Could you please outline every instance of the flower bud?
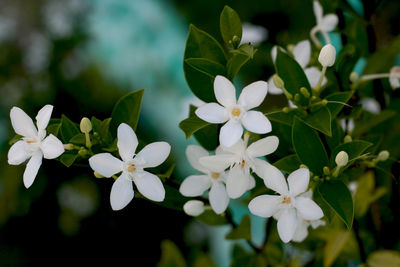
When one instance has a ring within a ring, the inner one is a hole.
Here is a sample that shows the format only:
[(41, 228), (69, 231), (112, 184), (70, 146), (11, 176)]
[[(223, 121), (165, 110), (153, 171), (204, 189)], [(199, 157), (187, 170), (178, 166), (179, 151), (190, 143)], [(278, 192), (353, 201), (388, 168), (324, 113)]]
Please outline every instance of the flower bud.
[(73, 149), (73, 145), (71, 144), (63, 144), (64, 149), (67, 150), (72, 150)]
[(344, 151), (340, 151), (336, 156), (335, 161), (337, 165), (337, 166), (342, 167), (346, 165), (347, 165), (348, 161), (348, 154)]
[(284, 88), (284, 81), (276, 74), (274, 74), (273, 77), (273, 81), (276, 87), (281, 89)]
[(325, 175), (330, 175), (330, 170), (328, 166), (324, 166), (323, 169), (324, 176)]
[(300, 90), (301, 94), (306, 98), (309, 98), (311, 96), (307, 89), (305, 87), (301, 87)]
[(349, 77), (350, 81), (353, 83), (357, 83), (359, 80), (359, 75), (355, 72), (351, 72), (350, 76)]
[(381, 151), (378, 155), (377, 160), (380, 161), (386, 161), (389, 157), (390, 153), (386, 150)]
[(89, 133), (92, 129), (92, 125), (90, 120), (86, 117), (82, 118), (82, 119), (80, 123), (80, 129), (82, 133)]
[(336, 50), (334, 46), (330, 44), (326, 44), (321, 50), (319, 55), (318, 60), (323, 67), (331, 67), (335, 62), (336, 54)]
[(198, 216), (204, 212), (205, 208), (204, 209), (204, 204), (202, 201), (198, 200), (190, 200), (184, 204), (183, 209), (186, 214), (190, 216)]
[(352, 137), (350, 135), (346, 135), (344, 138), (344, 143), (348, 143), (352, 142)]

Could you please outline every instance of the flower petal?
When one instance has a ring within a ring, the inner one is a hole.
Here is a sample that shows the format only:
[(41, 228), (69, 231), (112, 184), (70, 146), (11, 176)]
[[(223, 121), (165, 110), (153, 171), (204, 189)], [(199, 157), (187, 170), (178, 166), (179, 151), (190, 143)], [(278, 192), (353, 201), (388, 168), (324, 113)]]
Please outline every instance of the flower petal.
[(324, 214), (322, 210), (312, 199), (304, 197), (298, 197), (294, 200), (296, 200), (296, 208), (299, 213), (300, 213), (301, 217), (305, 219), (306, 220), (317, 220), (322, 218)]
[(326, 32), (329, 32), (335, 29), (338, 23), (338, 19), (337, 15), (333, 14), (326, 14), (322, 19), (319, 26), (320, 26), (321, 29)]
[(278, 220), (277, 226), (278, 230), (278, 233), (281, 239), (284, 243), (288, 243), (293, 237), (297, 227), (297, 219), (296, 210), (293, 208), (290, 208), (283, 210)]
[(208, 156), (200, 158), (200, 163), (204, 166), (210, 171), (219, 173), (223, 171), (234, 163), (235, 156), (231, 154), (218, 154), (220, 155)]
[(233, 120), (230, 120), (221, 128), (219, 138), (220, 143), (227, 147), (229, 147), (233, 145), (239, 141), (243, 133), (243, 129), (242, 124)]
[(221, 144), (220, 146), (225, 153), (226, 154), (230, 154), (230, 153), (238, 155), (240, 155), (245, 152), (245, 147), (243, 139), (239, 139), (235, 144), (229, 147), (227, 147)]
[(179, 189), (180, 193), (184, 196), (190, 197), (201, 196), (204, 192), (205, 191), (209, 189), (211, 185), (210, 177), (207, 175), (194, 175), (187, 177), (181, 184)]
[(138, 140), (136, 135), (132, 128), (128, 125), (124, 123), (121, 123), (118, 128), (117, 130), (117, 134), (118, 140), (117, 144), (120, 156), (125, 161), (131, 160), (135, 154), (136, 149), (138, 144)]
[(228, 174), (226, 185), (226, 189), (229, 197), (233, 199), (239, 198), (240, 197), (246, 192), (249, 187), (250, 181), (249, 174), (243, 171), (241, 167), (237, 165), (231, 169)]
[(51, 105), (45, 105), (38, 113), (36, 117), (36, 123), (39, 131), (44, 130), (45, 130), (49, 122), (53, 110), (53, 106)]
[(144, 171), (141, 175), (134, 177), (134, 182), (140, 193), (146, 197), (147, 198), (154, 201), (159, 202), (163, 201), (165, 197), (165, 190), (162, 183), (159, 178), (155, 175), (148, 172)]
[(255, 178), (251, 175), (249, 177), (249, 188), (248, 186), (247, 190), (250, 190), (254, 188), (256, 184)]
[(25, 142), (21, 140), (12, 145), (8, 152), (8, 164), (13, 165), (18, 165), (26, 161), (30, 156), (26, 151), (26, 144)]
[(43, 155), (41, 151), (36, 151), (28, 162), (24, 173), (23, 176), (23, 181), (26, 188), (29, 188), (33, 183), (35, 179), (42, 162)]
[(116, 211), (116, 210), (120, 210), (122, 209), (130, 203), (134, 196), (134, 192), (133, 188), (132, 181), (128, 179), (127, 174), (123, 173), (122, 173), (118, 179), (114, 181), (111, 191), (110, 196), (110, 201), (112, 209)]
[(92, 169), (102, 175), (102, 176), (109, 177), (123, 170), (123, 162), (109, 153), (99, 153), (89, 158), (89, 164)]
[(227, 111), (226, 112), (226, 108), (216, 103), (209, 103), (203, 105), (196, 109), (195, 114), (200, 118), (205, 121), (212, 123), (221, 123), (225, 122), (229, 119), (229, 115)]
[(267, 82), (263, 81), (256, 81), (245, 87), (243, 89), (239, 97), (238, 103), (239, 105), (247, 110), (257, 107), (263, 102), (267, 94), (268, 90), (268, 86)]
[[(318, 83), (321, 73), (316, 67), (305, 68), (305, 74), (312, 88), (315, 88)], [(325, 86), (327, 82), (327, 78), (324, 76), (322, 81), (321, 86)]]
[(255, 215), (260, 217), (267, 218), (272, 216), (278, 211), (279, 207), (279, 196), (267, 195), (261, 195), (251, 200), (248, 206), (251, 213)]
[(292, 195), (292, 196), (296, 196), (306, 191), (308, 187), (309, 182), (310, 174), (309, 170), (305, 168), (299, 168), (299, 169), (291, 173), (288, 178), (289, 190)]
[(274, 45), (272, 48), (270, 54), (271, 52), (271, 57), (274, 64), (275, 64), (276, 59), (277, 55), (277, 50), (278, 46)]
[(16, 133), (22, 136), (27, 137), (36, 138), (38, 133), (36, 128), (33, 123), (32, 119), (21, 109), (17, 107), (13, 107), (10, 112), (10, 117), (12, 125), (13, 128)]
[(137, 155), (136, 158), (138, 158), (144, 161), (144, 164), (140, 167), (146, 168), (150, 168), (158, 166), (164, 162), (167, 158), (170, 153), (171, 147), (167, 142), (155, 142), (145, 146)]
[(277, 88), (274, 82), (273, 81), (273, 76), (271, 76), (268, 81), (268, 93), (274, 95), (278, 95), (283, 94), (283, 91), (281, 89)]
[(258, 111), (247, 111), (246, 113), (241, 120), (244, 127), (249, 131), (254, 133), (263, 134), (270, 132), (272, 128), (271, 124), (267, 117), (262, 113)]
[(51, 134), (45, 138), (42, 142), (41, 145), (41, 149), (43, 153), (45, 159), (53, 159), (58, 157), (62, 154), (64, 153), (64, 147), (62, 143), (58, 138)]
[(317, 24), (319, 25), (321, 20), (322, 20), (323, 15), (323, 11), (322, 7), (319, 2), (318, 0), (314, 0), (313, 4), (313, 8), (314, 14), (316, 18)]
[(189, 162), (192, 167), (197, 170), (203, 173), (207, 173), (208, 170), (199, 162), (200, 158), (204, 157), (209, 156), (209, 152), (202, 147), (197, 145), (189, 145), (186, 149), (186, 155)]
[(309, 224), (308, 224), (303, 220), (299, 219), (297, 227), (294, 235), (292, 239), (292, 241), (298, 242), (302, 242), (308, 235), (308, 229)]
[(214, 81), (214, 90), (215, 96), (218, 102), (225, 107), (229, 107), (235, 105), (236, 105), (236, 91), (234, 85), (228, 79), (223, 76), (219, 75), (217, 75)]
[(255, 164), (253, 171), (255, 171), (257, 175), (263, 179), (266, 186), (267, 187), (282, 195), (284, 195), (288, 193), (288, 187), (285, 178), (280, 170), (275, 167), (264, 160), (258, 159), (257, 158), (253, 160)]
[(264, 138), (263, 138), (253, 143), (248, 147), (246, 151), (250, 157), (254, 157), (252, 158), (264, 156), (272, 153), (276, 150), (279, 144), (279, 139), (275, 136), (269, 136)]
[(310, 41), (306, 40), (303, 40), (296, 44), (296, 45), (293, 50), (293, 54), (295, 59), (300, 65), (303, 68), (309, 64), (311, 56), (311, 46)]
[(205, 209), (204, 204), (202, 201), (198, 200), (190, 200), (186, 202), (183, 207), (184, 212), (190, 216), (198, 216), (203, 213)]
[(227, 194), (226, 189), (224, 184), (220, 182), (215, 182), (211, 187), (209, 194), (210, 205), (216, 214), (220, 214), (225, 211), (229, 203), (229, 198)]

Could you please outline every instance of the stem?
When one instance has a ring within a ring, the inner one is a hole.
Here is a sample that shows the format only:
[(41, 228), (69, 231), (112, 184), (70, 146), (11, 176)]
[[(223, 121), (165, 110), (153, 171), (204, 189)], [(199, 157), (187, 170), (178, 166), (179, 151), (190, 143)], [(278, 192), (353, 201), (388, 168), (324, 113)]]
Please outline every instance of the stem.
[(365, 81), (378, 79), (387, 78), (396, 78), (400, 79), (400, 74), (396, 73), (377, 73), (379, 74), (374, 74), (364, 75), (360, 77), (360, 81)]
[(316, 46), (316, 47), (321, 48), (322, 46), (316, 35), (316, 34), (319, 30), (318, 24), (317, 26), (313, 27), (311, 31), (310, 32), (310, 37), (312, 41), (313, 41)]
[(90, 138), (90, 136), (88, 132), (85, 132), (86, 146), (86, 147), (91, 148), (92, 144)]
[(319, 94), (321, 88), (320, 88), (324, 77), (326, 72), (327, 68), (326, 66), (323, 66), (322, 71), (317, 84), (315, 88), (314, 87), (314, 91), (318, 94)]

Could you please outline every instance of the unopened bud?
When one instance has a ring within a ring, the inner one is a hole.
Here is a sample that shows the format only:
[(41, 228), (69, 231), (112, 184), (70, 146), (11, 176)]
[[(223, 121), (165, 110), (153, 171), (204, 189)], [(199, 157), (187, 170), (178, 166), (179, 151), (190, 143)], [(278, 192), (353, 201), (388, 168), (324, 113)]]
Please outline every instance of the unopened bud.
[(314, 101), (318, 98), (316, 96), (312, 96), (311, 99), (311, 101)]
[(304, 168), (308, 169), (308, 167), (304, 164), (300, 164), (299, 168)]
[(289, 113), (290, 109), (289, 107), (285, 107), (281, 110), (285, 113)]
[(296, 45), (290, 44), (288, 45), (287, 46), (287, 50), (291, 53), (293, 53), (295, 46)]
[(380, 161), (385, 161), (389, 158), (390, 154), (387, 150), (385, 150), (381, 151), (378, 155), (377, 160)]
[(349, 77), (350, 81), (353, 83), (357, 83), (359, 80), (359, 75), (355, 72), (351, 72), (350, 76)]
[(330, 170), (329, 167), (325, 166), (324, 165), (323, 170), (324, 175), (329, 175), (330, 174)]
[(350, 135), (346, 135), (344, 138), (344, 143), (348, 143), (352, 142), (352, 137)]
[(344, 151), (340, 151), (336, 156), (335, 161), (337, 165), (337, 166), (342, 167), (346, 165), (347, 165), (349, 158), (348, 159), (348, 154)]
[(299, 102), (301, 98), (300, 94), (296, 93), (294, 99), (295, 102)]
[(63, 144), (64, 149), (67, 150), (72, 150), (73, 149), (73, 145), (71, 144)]
[(87, 155), (87, 150), (83, 148), (81, 148), (78, 152), (79, 155), (83, 157)]
[(240, 42), (240, 38), (238, 36), (234, 35), (232, 39), (232, 45), (236, 48), (238, 46)]
[(183, 209), (186, 214), (192, 216), (198, 216), (204, 212), (205, 208), (204, 209), (204, 204), (202, 201), (198, 200), (190, 200), (184, 204)]
[(301, 87), (300, 90), (301, 94), (306, 98), (309, 98), (311, 96), (307, 89), (305, 87)]
[(317, 182), (318, 181), (320, 180), (319, 176), (315, 176), (314, 175), (313, 180)]
[(92, 125), (90, 120), (86, 117), (82, 118), (82, 119), (80, 123), (80, 129), (82, 133), (89, 133), (92, 129)]
[(336, 50), (334, 46), (330, 44), (326, 44), (321, 50), (319, 55), (318, 60), (323, 67), (330, 67), (335, 63), (336, 55)]
[(284, 88), (284, 81), (276, 74), (274, 74), (273, 77), (273, 81), (276, 87), (281, 89)]
[(322, 106), (326, 106), (328, 102), (328, 100), (324, 99), (322, 100), (320, 101), (322, 102), (320, 102)]
[(97, 172), (95, 170), (94, 172), (94, 176), (97, 178), (104, 178), (104, 176), (103, 176)]

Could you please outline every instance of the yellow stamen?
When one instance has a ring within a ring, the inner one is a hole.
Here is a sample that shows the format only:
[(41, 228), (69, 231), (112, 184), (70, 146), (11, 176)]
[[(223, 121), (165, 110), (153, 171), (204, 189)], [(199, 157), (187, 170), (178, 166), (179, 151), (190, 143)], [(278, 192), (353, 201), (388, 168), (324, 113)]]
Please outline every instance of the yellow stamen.
[(211, 174), (212, 178), (216, 179), (220, 177), (220, 174), (215, 172), (212, 172)]
[(38, 142), (35, 140), (30, 140), (26, 141), (28, 144), (34, 143)]
[(291, 198), (286, 196), (284, 196), (282, 202), (282, 204), (290, 204), (291, 202)]
[(246, 163), (245, 160), (242, 160), (241, 165), (240, 165), (242, 169), (243, 169)]
[(241, 114), (241, 110), (238, 108), (233, 108), (231, 112), (233, 116), (237, 116), (236, 117), (240, 115)]
[(136, 169), (135, 165), (131, 164), (132, 165), (129, 165), (127, 169), (129, 173), (130, 172), (134, 172)]

